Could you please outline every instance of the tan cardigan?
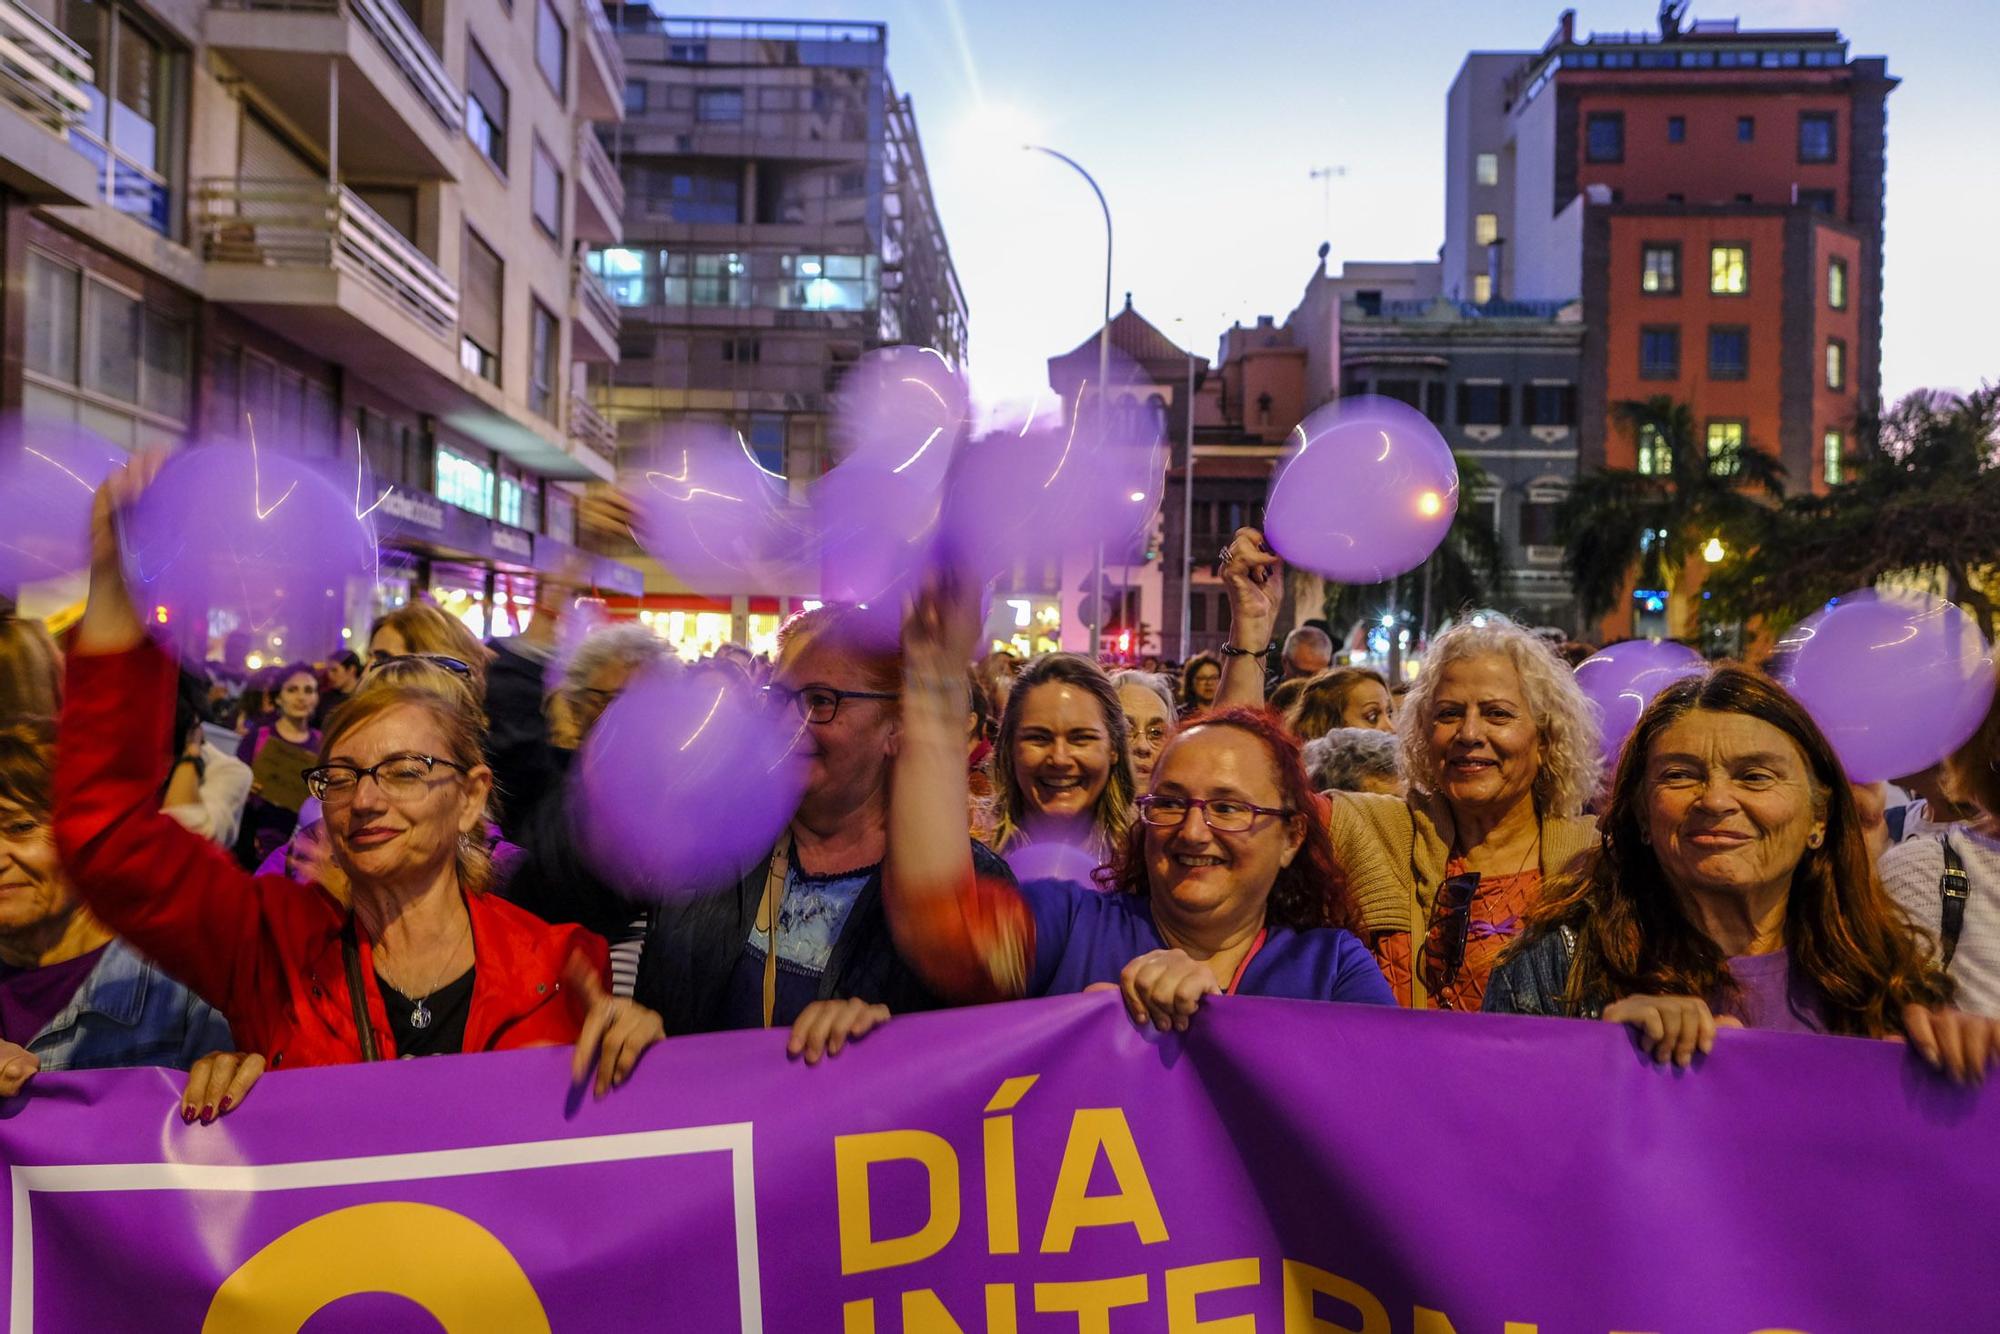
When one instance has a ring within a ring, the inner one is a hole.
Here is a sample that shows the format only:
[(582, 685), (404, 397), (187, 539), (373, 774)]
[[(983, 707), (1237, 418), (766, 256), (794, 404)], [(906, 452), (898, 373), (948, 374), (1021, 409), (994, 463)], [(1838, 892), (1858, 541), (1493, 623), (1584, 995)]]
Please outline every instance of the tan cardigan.
[[(1364, 921), (1364, 940), (1399, 930), (1421, 935), (1449, 858), (1453, 839), (1452, 819), (1445, 801), (1413, 791), (1407, 800), (1388, 795), (1340, 792), (1325, 793), (1331, 804), (1329, 827), (1335, 858), (1346, 875)], [(1596, 819), (1585, 816), (1548, 816), (1542, 821), (1540, 866), (1545, 880), (1599, 844)], [(1423, 1006), (1423, 982), (1415, 979), (1417, 1007)]]

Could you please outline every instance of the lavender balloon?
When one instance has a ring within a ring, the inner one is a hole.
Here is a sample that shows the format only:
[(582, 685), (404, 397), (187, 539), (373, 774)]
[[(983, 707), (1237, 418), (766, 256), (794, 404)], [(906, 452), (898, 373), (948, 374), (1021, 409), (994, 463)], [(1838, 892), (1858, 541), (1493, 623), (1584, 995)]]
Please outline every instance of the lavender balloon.
[(918, 575), (936, 528), (940, 504), (939, 483), (914, 474), (900, 474), (870, 461), (852, 459), (837, 466), (814, 484), (809, 501), (816, 526), (821, 565), (821, 594), (824, 600), (851, 603), (899, 600)]
[(1994, 653), (1973, 621), (1958, 606), (1932, 596), (1875, 592), (1843, 597), (1781, 638), (1775, 674), (1808, 710), (1834, 747), (1851, 781), (1869, 782), (1914, 774), (1947, 757), (1975, 733), (1996, 693)]
[(95, 490), (128, 459), (127, 452), (89, 431), (69, 424), (22, 419), (16, 415), (0, 426), (0, 590), (86, 570), (90, 561), (89, 519)]
[(1684, 645), (1664, 641), (1634, 640), (1606, 646), (1578, 665), (1574, 673), (1578, 686), (1600, 709), (1600, 744), (1607, 774), (1615, 770), (1625, 744), (1648, 705), (1660, 691), (1681, 678), (1702, 673), (1707, 667), (1700, 653)]
[(842, 378), (837, 401), (835, 445), (839, 459), (864, 463), (902, 477), (909, 477), (932, 489), (942, 482), (968, 415), (969, 395), (963, 375), (932, 348), (893, 345), (866, 353)]
[(205, 659), (211, 635), (237, 631), (305, 658), (335, 646), (351, 583), (373, 586), (377, 549), (371, 524), (358, 516), (351, 494), (305, 459), (269, 450), (218, 445), (186, 450), (170, 458), (121, 523), (124, 568), (134, 601), (157, 640), (191, 663)]
[(611, 704), (583, 744), (571, 809), (589, 858), (601, 875), (631, 896), (659, 900), (689, 896), (734, 883), (777, 843), (804, 793), (808, 765), (793, 745), (803, 726), (795, 709), (766, 706), (757, 693), (725, 672), (652, 671), (636, 680)]
[(1018, 882), (1048, 879), (1058, 879), (1094, 888), (1094, 874), (1100, 858), (1083, 848), (1061, 841), (1034, 841), (1015, 846), (1005, 857)]
[(784, 479), (762, 469), (736, 433), (717, 424), (677, 423), (665, 429), (640, 458), (644, 465), (630, 483), (629, 493), (635, 513), (634, 536), (645, 549), (686, 585), (698, 593), (717, 595), (750, 589), (789, 593), (799, 581), (795, 569), (807, 544), (806, 530), (787, 502)]
[(1265, 534), (1273, 549), (1291, 564), (1343, 583), (1375, 584), (1418, 567), (1444, 542), (1458, 504), (1458, 473), (1451, 452), (1434, 426), (1415, 409), (1395, 400), (1361, 396), (1337, 401), (1312, 412), (1293, 434), (1293, 448), (1272, 483), (1265, 515)]

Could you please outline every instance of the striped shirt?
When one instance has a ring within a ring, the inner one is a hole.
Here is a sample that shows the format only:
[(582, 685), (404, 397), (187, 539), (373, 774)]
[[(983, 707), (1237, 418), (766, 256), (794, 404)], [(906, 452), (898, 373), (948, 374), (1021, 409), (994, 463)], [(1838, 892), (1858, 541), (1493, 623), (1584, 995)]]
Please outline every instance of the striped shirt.
[[(1948, 971), (1958, 986), (1957, 1005), (1970, 1013), (2000, 1018), (2000, 840), (1954, 824), (1946, 834), (1965, 871), (1969, 892), (1957, 946)], [(1914, 918), (1918, 926), (1934, 945), (1941, 932), (1943, 853), (1938, 837), (1912, 838), (1889, 849), (1880, 860), (1880, 873), (1891, 896)]]

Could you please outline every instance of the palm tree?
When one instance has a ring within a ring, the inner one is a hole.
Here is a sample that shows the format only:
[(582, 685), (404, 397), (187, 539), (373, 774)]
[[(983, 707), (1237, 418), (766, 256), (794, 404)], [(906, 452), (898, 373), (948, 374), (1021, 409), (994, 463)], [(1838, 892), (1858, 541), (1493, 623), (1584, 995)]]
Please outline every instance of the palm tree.
[[(1327, 584), (1325, 612), (1329, 625), (1340, 627), (1375, 618), (1392, 605), (1411, 613), (1420, 613), (1425, 600), (1424, 581), (1429, 570), (1431, 621), (1440, 621), (1460, 608), (1490, 606), (1497, 600), (1505, 570), (1505, 550), (1485, 507), (1461, 504), (1442, 544), (1425, 565), (1394, 579), (1367, 585)], [(1461, 497), (1489, 486), (1489, 476), (1474, 458), (1454, 451)], [(1421, 640), (1431, 627), (1419, 626), (1415, 638)]]
[(1571, 582), (1585, 615), (1597, 618), (1612, 610), (1630, 578), (1637, 576), (1641, 586), (1673, 593), (1682, 571), (1715, 537), (1730, 551), (1753, 545), (1775, 500), (1782, 496), (1785, 468), (1775, 457), (1746, 443), (1712, 456), (1697, 437), (1695, 414), (1690, 406), (1663, 394), (1643, 401), (1623, 401), (1614, 406), (1614, 419), (1631, 428), (1639, 447), (1637, 469), (1603, 469), (1580, 476), (1557, 512), (1558, 532), (1566, 548)]

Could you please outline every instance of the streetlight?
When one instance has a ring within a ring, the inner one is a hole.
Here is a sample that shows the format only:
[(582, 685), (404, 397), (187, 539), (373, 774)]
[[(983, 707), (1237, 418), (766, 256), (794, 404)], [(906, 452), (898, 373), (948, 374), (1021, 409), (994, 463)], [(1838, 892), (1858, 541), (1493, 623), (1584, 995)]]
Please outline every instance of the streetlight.
[(1711, 564), (1719, 563), (1725, 559), (1727, 553), (1725, 548), (1718, 536), (1711, 536), (1702, 549), (1701, 553), (1705, 562)]
[[(1101, 434), (1108, 420), (1107, 387), (1111, 321), (1113, 233), (1111, 216), (1103, 192), (1089, 172), (1072, 158), (1052, 148), (1032, 143), (1023, 143), (1023, 151), (1037, 152), (1055, 159), (1077, 172), (1091, 188), (1103, 213), (1106, 232), (1106, 252), (1102, 323), (1099, 340), (1099, 426)], [(1096, 549), (1093, 569), (1091, 647), (1092, 659), (1100, 655), (1103, 621), (1103, 547), (1101, 541)]]

